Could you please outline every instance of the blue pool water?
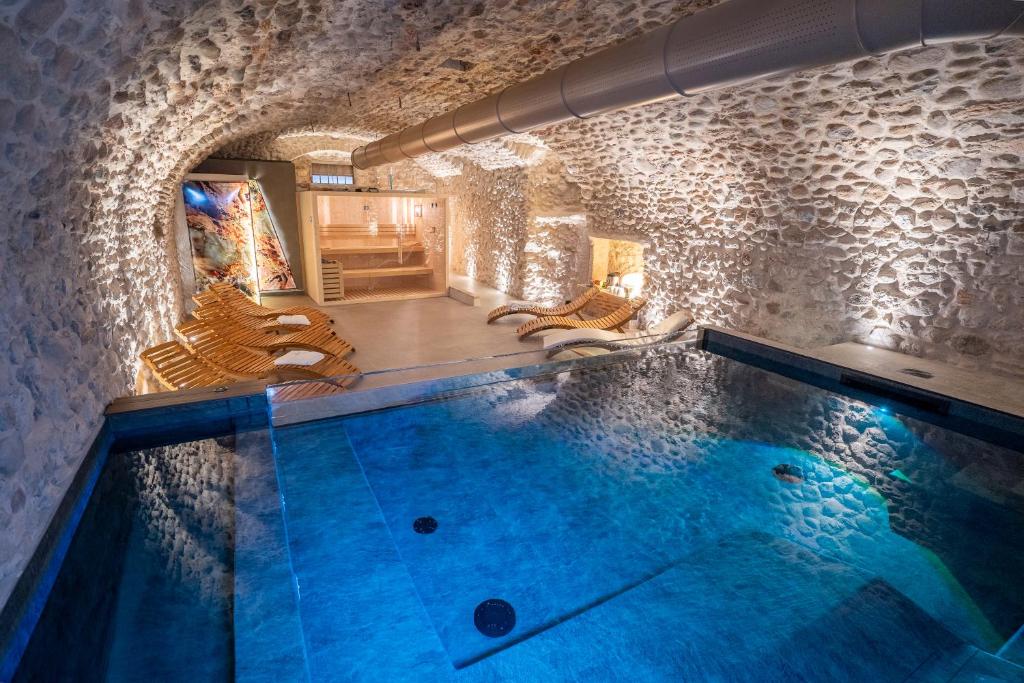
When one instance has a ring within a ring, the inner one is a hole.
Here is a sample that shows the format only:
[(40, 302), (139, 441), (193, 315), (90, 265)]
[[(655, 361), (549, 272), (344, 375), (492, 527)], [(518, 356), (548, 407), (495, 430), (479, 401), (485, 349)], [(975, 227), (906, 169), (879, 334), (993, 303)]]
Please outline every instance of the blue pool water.
[[(1024, 468), (1018, 453), (704, 352), (672, 348), (624, 356), (621, 361), (477, 387), (425, 402), (236, 437), (112, 457), (19, 674), (26, 680), (57, 669), (42, 653), (59, 646), (69, 653), (62, 662), (99, 680), (621, 681), (1024, 681), (1024, 647), (1012, 638), (1024, 623)], [(509, 603), (516, 617), (491, 638), (474, 621), (478, 605), (494, 598)], [(98, 572), (87, 568), (99, 545), (115, 550)], [(74, 627), (76, 619), (93, 625), (87, 640)]]

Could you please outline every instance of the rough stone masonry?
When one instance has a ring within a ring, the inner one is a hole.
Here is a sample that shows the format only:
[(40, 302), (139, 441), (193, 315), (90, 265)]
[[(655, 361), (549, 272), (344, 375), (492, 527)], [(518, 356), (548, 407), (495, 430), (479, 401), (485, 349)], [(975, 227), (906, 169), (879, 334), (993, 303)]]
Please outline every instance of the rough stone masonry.
[[(0, 215), (5, 224), (0, 240), (0, 354), (0, 602), (4, 601), (99, 426), (104, 404), (132, 389), (141, 349), (169, 338), (183, 307), (171, 237), (173, 201), (184, 173), (210, 153), (257, 137), (267, 146), (289, 130), (374, 138), (712, 4), (715, 0), (643, 1), (530, 0), (465, 3), (421, 0), (0, 0)], [(856, 339), (976, 366), (1019, 373), (1024, 358), (1024, 179), (1020, 170), (1024, 149), (1024, 50), (1018, 40), (921, 49), (536, 131), (528, 140), (500, 142), (403, 166), (422, 183), (437, 182), (460, 199), (456, 227), (467, 257), (455, 265), (518, 295), (562, 297), (585, 275), (587, 233), (644, 240), (651, 321), (687, 305), (700, 319), (804, 345)], [(473, 63), (469, 72), (441, 68), (448, 57)]]

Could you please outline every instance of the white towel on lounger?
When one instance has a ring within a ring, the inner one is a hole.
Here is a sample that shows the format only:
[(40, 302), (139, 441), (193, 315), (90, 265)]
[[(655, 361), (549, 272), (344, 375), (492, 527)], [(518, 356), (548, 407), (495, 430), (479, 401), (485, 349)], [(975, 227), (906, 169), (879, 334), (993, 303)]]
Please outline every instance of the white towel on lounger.
[(319, 352), (304, 350), (292, 350), (274, 359), (274, 364), (278, 366), (284, 365), (307, 366), (311, 366), (321, 361), (326, 356)]
[(282, 315), (277, 317), (277, 323), (283, 325), (293, 325), (291, 326), (307, 325), (311, 323), (306, 315)]

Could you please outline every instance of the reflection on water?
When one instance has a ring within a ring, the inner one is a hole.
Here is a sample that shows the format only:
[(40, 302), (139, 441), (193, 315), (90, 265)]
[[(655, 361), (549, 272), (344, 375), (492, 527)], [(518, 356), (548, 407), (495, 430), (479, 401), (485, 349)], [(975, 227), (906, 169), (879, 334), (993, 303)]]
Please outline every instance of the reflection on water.
[(232, 494), (233, 453), (230, 439), (201, 441), (128, 453), (112, 453), (71, 546), (57, 582), (19, 668), (17, 680), (192, 681), (229, 680), (232, 676), (232, 552), (234, 517)]
[[(344, 428), (442, 640), (457, 667), (471, 663), (497, 646), (473, 633), (463, 615), (472, 600), (498, 589), (518, 598), (521, 633), (539, 632), (635, 584), (668, 571), (701, 548), (741, 534), (768, 533), (812, 550), (819, 557), (844, 563), (898, 592), (964, 641), (994, 652), (1024, 621), (1024, 602), (1015, 577), (1024, 573), (1024, 527), (1021, 513), (1019, 454), (724, 359), (690, 352), (649, 354), (644, 360), (594, 370), (487, 386), (457, 398), (345, 419)], [(425, 545), (404, 532), (413, 512), (444, 514), (457, 543)], [(793, 483), (772, 474), (781, 462), (799, 468), (801, 480)]]
[[(626, 672), (635, 680), (895, 681), (946, 680), (981, 649), (993, 653), (1024, 621), (1024, 474), (1019, 454), (703, 352), (669, 348), (643, 351), (620, 363), (483, 386), (443, 400), (281, 429), (255, 469), (228, 438), (111, 455), (19, 672), (18, 680), (229, 680), (242, 670), (275, 678), (276, 644), (295, 645), (291, 662), (315, 680), (617, 680)], [(516, 626), (500, 637), (485, 637), (474, 625), (474, 609), (491, 598), (507, 602), (516, 612)], [(270, 548), (270, 518), (282, 525), (278, 545)]]

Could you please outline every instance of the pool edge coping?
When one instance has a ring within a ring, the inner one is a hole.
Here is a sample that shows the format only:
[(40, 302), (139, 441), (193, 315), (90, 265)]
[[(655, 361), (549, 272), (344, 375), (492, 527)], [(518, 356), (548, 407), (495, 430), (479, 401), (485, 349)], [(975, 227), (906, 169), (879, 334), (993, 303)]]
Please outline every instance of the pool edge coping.
[(992, 406), (980, 404), (952, 394), (927, 389), (911, 381), (906, 381), (865, 369), (821, 358), (815, 349), (803, 349), (717, 326), (708, 326), (699, 331), (696, 348), (871, 404), (897, 403), (902, 414), (1019, 452), (1024, 439), (1024, 417)]

